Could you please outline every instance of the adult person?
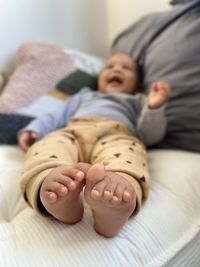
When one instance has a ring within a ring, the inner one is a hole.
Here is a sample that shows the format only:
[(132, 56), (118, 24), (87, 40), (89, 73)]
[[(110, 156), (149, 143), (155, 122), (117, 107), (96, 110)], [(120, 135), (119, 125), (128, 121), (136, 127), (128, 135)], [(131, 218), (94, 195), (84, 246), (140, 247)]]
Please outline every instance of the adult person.
[(200, 55), (199, 51), (200, 37), (200, 0), (187, 1), (179, 0), (175, 0), (171, 2), (173, 8), (167, 11), (148, 15), (142, 18), (117, 36), (112, 45), (112, 52), (124, 51), (136, 58), (141, 70), (143, 83), (143, 90), (147, 93), (149, 89), (149, 85), (155, 80), (160, 79), (166, 80), (172, 85), (172, 93), (166, 108), (166, 114), (168, 121), (167, 133), (164, 139), (158, 147), (185, 149), (193, 151), (200, 152), (200, 107), (199, 103), (200, 99)]

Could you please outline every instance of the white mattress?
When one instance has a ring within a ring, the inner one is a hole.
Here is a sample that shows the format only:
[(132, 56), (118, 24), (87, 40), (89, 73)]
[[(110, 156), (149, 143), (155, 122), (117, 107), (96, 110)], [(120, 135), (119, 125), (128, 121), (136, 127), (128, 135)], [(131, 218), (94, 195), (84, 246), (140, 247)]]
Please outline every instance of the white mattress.
[(91, 213), (87, 205), (83, 221), (75, 225), (68, 226), (51, 219), (43, 218), (26, 205), (20, 194), (18, 179), (24, 157), (17, 147), (1, 146), (0, 151), (0, 267), (95, 267), (108, 267), (151, 267), (161, 266), (174, 267), (200, 267), (200, 163), (200, 154), (179, 151), (157, 150), (149, 152), (149, 156), (152, 179), (150, 197), (137, 217), (131, 219), (117, 236), (111, 239), (104, 238), (95, 233), (92, 227)]

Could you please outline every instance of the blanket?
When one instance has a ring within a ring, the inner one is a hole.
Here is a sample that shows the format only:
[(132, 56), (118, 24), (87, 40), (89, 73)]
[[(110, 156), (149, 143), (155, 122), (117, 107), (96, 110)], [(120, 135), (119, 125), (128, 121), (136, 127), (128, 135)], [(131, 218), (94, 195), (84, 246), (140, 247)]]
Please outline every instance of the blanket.
[(32, 116), (21, 115), (17, 114), (0, 114), (0, 144), (16, 144), (17, 142), (17, 135), (18, 131), (27, 125), (33, 118)]

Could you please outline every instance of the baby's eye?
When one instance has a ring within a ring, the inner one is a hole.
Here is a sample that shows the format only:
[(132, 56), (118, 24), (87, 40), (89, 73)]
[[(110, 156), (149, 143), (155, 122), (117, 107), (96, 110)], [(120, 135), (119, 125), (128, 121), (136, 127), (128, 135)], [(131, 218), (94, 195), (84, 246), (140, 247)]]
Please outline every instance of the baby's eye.
[(123, 65), (123, 67), (122, 65), (123, 69), (130, 70), (132, 70), (132, 66), (128, 65)]
[(105, 66), (105, 69), (110, 69), (114, 67), (113, 64), (109, 64)]

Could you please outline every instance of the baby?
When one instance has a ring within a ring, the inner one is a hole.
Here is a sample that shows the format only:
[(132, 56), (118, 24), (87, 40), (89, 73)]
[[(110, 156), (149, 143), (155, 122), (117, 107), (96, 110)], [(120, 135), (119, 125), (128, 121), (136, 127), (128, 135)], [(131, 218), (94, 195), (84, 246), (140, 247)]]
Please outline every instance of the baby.
[(52, 216), (58, 220), (67, 224), (75, 223), (81, 220), (84, 212), (81, 192), (84, 191), (83, 196), (91, 208), (94, 220), (94, 228), (96, 232), (106, 237), (112, 237), (116, 235), (127, 221), (130, 216), (138, 212), (143, 201), (147, 198), (149, 187), (149, 177), (147, 155), (144, 144), (151, 145), (161, 141), (165, 134), (167, 122), (164, 113), (164, 106), (170, 95), (171, 89), (168, 83), (164, 81), (155, 82), (151, 85), (148, 97), (140, 93), (140, 86), (138, 66), (134, 60), (125, 53), (113, 54), (107, 62), (98, 79), (98, 91), (94, 92), (88, 88), (84, 88), (78, 93), (67, 100), (65, 108), (57, 113), (50, 113), (33, 121), (19, 133), (18, 142), (23, 151), (28, 151), (20, 182), (22, 191), (27, 202), (32, 207), (42, 214)]

